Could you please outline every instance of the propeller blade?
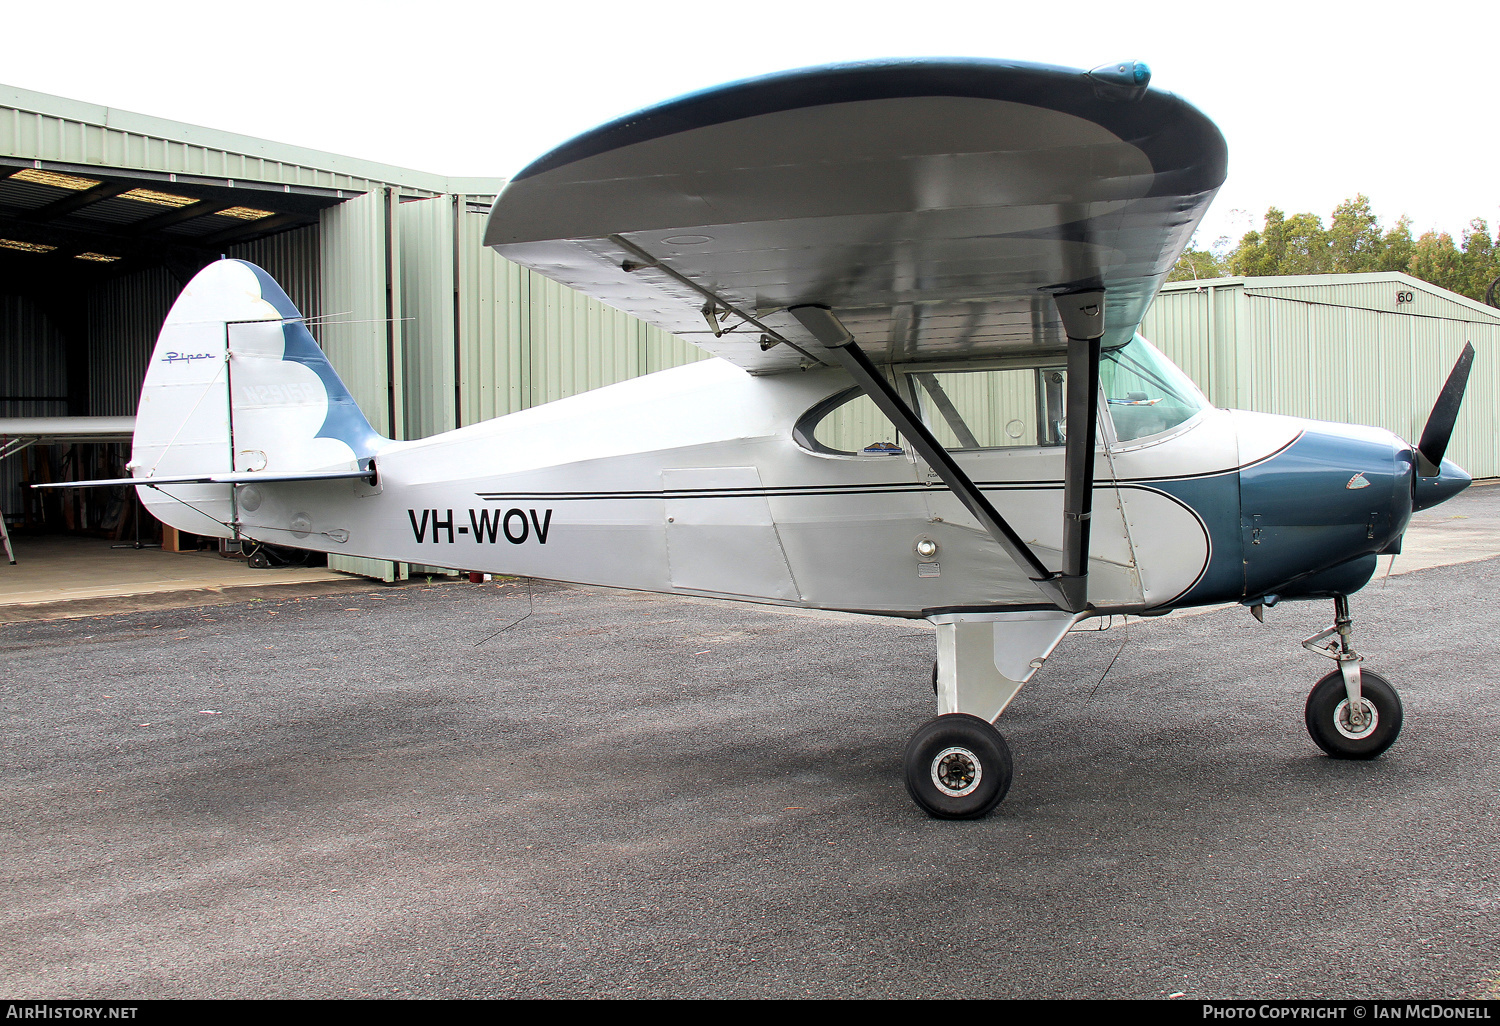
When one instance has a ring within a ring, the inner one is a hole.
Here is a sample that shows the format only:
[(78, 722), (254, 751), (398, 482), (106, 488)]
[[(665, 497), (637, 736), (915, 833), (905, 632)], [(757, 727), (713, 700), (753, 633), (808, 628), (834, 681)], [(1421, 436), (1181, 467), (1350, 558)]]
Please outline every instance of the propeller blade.
[(1422, 433), (1417, 450), (1430, 466), (1430, 471), (1424, 467), (1424, 476), (1435, 475), (1449, 444), (1465, 391), (1475, 351), (1471, 343), (1467, 343), (1440, 393)]

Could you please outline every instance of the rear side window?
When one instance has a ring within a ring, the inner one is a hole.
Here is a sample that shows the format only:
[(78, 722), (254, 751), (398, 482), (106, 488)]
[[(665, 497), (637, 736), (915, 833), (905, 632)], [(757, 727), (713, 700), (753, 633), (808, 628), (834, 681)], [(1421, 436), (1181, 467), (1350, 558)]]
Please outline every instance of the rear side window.
[(875, 457), (902, 455), (906, 447), (896, 428), (863, 391), (856, 387), (832, 396), (810, 409), (799, 421), (794, 430), (794, 435), (799, 444), (814, 451), (834, 455), (861, 455)]

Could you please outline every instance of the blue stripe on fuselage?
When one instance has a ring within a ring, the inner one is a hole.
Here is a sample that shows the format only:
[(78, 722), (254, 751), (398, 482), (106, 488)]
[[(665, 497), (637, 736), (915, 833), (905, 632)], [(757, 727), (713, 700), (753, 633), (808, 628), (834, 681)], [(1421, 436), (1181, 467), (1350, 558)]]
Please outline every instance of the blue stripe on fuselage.
[(1199, 579), (1186, 593), (1166, 603), (1174, 607), (1200, 605), (1237, 600), (1243, 595), (1244, 579), (1241, 549), (1239, 473), (1232, 471), (1210, 476), (1141, 483), (1176, 498), (1195, 512), (1209, 534), (1210, 556), (1208, 566)]

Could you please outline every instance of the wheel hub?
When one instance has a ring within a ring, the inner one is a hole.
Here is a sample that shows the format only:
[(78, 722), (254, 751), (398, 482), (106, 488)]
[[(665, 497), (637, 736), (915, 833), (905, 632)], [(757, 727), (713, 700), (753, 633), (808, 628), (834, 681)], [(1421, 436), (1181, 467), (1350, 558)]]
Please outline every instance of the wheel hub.
[(1356, 726), (1351, 721), (1351, 710), (1347, 697), (1335, 708), (1334, 721), (1335, 727), (1342, 736), (1351, 740), (1360, 740), (1370, 736), (1375, 731), (1379, 721), (1378, 711), (1372, 703), (1364, 699), (1360, 702), (1364, 712), (1364, 722)]
[(949, 747), (935, 756), (931, 765), (931, 776), (934, 786), (943, 794), (952, 797), (961, 797), (972, 793), (980, 784), (982, 777), (982, 766), (977, 756), (968, 749), (960, 747)]

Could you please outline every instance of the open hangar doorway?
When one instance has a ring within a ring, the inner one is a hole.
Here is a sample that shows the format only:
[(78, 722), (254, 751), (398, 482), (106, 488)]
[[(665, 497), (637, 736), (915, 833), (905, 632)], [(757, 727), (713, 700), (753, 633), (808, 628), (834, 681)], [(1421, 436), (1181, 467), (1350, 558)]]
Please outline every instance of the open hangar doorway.
[[(445, 176), (0, 85), (0, 418), (133, 416), (153, 342), (174, 299), (197, 270), (223, 255), (248, 259), (269, 271), (314, 326), (313, 333), (377, 432), (394, 439), (424, 437), (708, 356), (696, 346), (501, 258), (481, 243), (487, 214), (505, 179)], [(134, 525), (95, 508), (102, 495), (28, 499), (19, 484), (39, 473), (40, 441), (0, 464), (0, 508), (12, 522), (65, 539), (108, 530), (132, 537)], [(89, 443), (46, 449), (48, 475), (59, 478), (119, 476), (128, 446)], [(444, 569), (334, 554), (330, 568), (389, 581)]]
[[(130, 444), (119, 419), (133, 417), (145, 369), (161, 323), (183, 286), (200, 268), (224, 255), (248, 258), (274, 274), (308, 317), (317, 317), (320, 292), (319, 214), (355, 194), (350, 191), (0, 157), (0, 420), (12, 430), (0, 443), (0, 508), (13, 535), (109, 539), (125, 544), (161, 542), (161, 525), (144, 513), (129, 487), (36, 492), (28, 484), (125, 476)], [(63, 437), (47, 433), (55, 418), (89, 418), (100, 430)], [(196, 539), (172, 537), (168, 547), (196, 547)]]

